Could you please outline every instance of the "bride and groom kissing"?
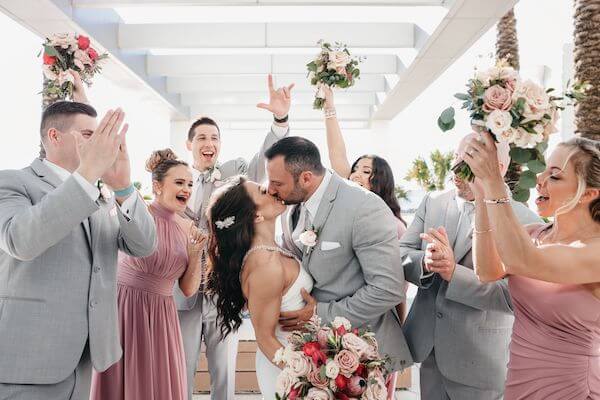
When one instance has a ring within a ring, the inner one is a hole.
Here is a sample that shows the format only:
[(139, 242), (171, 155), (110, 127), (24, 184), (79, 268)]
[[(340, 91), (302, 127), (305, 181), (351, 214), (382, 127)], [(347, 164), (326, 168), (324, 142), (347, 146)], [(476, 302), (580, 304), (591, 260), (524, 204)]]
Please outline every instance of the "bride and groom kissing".
[[(242, 323), (241, 311), (247, 309), (250, 314), (258, 346), (256, 370), (260, 388), (264, 398), (275, 398), (277, 377), (281, 371), (273, 362), (276, 351), (287, 344), (285, 331), (301, 330), (305, 323), (316, 313), (324, 323), (332, 322), (335, 317), (346, 317), (354, 327), (370, 327), (375, 333), (382, 353), (390, 357), (392, 370), (402, 370), (412, 363), (411, 355), (401, 330), (401, 323), (394, 307), (405, 300), (405, 283), (397, 237), (397, 223), (388, 206), (376, 195), (346, 180), (323, 167), (317, 145), (302, 137), (285, 137), (266, 150), (268, 189), (241, 177), (230, 180), (215, 192), (208, 210), (210, 236), (209, 251), (212, 267), (208, 277), (208, 287), (216, 296), (219, 328), (224, 336), (236, 331)], [(275, 220), (281, 215), (283, 229), (282, 248), (275, 241)]]

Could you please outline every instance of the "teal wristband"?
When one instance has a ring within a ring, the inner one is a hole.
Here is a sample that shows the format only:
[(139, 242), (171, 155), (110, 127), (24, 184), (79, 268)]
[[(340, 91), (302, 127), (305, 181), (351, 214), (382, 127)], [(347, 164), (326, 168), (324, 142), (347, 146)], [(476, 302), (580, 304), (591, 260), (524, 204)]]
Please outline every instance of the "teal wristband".
[(130, 184), (129, 186), (123, 189), (118, 190), (114, 190), (114, 193), (116, 197), (124, 197), (128, 196), (134, 192), (135, 190), (135, 188), (133, 184)]

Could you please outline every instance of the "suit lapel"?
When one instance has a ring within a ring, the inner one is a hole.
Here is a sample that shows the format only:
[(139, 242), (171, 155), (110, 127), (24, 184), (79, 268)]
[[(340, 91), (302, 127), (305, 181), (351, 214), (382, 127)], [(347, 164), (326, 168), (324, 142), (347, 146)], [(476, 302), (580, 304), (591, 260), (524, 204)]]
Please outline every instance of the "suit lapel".
[(207, 182), (203, 184), (202, 201), (199, 211), (198, 209), (199, 216), (198, 214), (198, 220), (203, 227), (206, 227), (207, 223), (206, 211), (207, 209), (209, 200), (213, 190), (214, 184), (213, 182)]
[[(313, 221), (312, 228), (313, 230), (317, 231), (317, 242), (314, 247), (319, 246), (320, 240), (319, 236), (322, 232), (323, 228), (332, 209), (341, 183), (341, 178), (334, 173), (319, 205), (316, 216)], [(302, 259), (303, 265), (307, 270), (310, 263), (310, 260), (315, 248), (309, 250), (305, 249), (304, 254)]]
[(458, 228), (457, 237), (454, 248), (455, 261), (460, 261), (472, 247), (472, 226), (471, 219), (467, 214), (462, 213), (460, 220), (460, 224)]
[[(63, 183), (59, 177), (40, 159), (36, 158), (31, 165), (32, 170), (36, 173), (41, 180), (49, 184), (54, 189), (61, 185)], [(85, 232), (86, 238), (91, 249), (91, 233), (89, 224), (84, 220), (81, 224)]]
[(292, 238), (291, 221), (292, 211), (295, 205), (291, 205), (293, 206), (288, 206), (285, 212), (281, 217), (282, 230), (283, 234), (283, 241), (287, 249), (291, 251), (300, 259), (302, 259), (302, 251), (297, 247)]

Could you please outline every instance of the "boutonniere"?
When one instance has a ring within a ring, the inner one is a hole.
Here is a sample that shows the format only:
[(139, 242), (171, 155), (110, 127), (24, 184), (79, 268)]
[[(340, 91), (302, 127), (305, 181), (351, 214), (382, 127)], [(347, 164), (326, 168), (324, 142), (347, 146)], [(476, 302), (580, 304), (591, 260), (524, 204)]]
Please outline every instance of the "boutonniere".
[(310, 254), (318, 241), (318, 237), (319, 231), (312, 228), (306, 230), (299, 235), (299, 240), (305, 247), (306, 256)]
[(211, 169), (204, 172), (203, 182), (206, 183), (214, 183), (217, 181), (221, 180), (222, 176), (220, 171), (216, 166)]

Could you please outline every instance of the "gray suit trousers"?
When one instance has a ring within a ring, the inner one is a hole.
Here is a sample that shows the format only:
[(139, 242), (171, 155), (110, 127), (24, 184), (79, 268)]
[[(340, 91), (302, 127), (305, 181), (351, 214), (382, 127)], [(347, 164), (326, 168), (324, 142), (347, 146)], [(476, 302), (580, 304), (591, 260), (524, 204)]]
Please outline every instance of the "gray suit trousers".
[(206, 354), (211, 383), (211, 400), (235, 400), (235, 378), (238, 338), (237, 332), (233, 332), (223, 340), (220, 339), (220, 331), (216, 324), (215, 316), (206, 315), (210, 310), (216, 311), (215, 307), (207, 297), (199, 294), (197, 300), (197, 304), (190, 310), (178, 311), (186, 359), (186, 363), (188, 387), (188, 400), (192, 399), (195, 373), (200, 354), (202, 340), (206, 347)]
[(92, 370), (89, 348), (87, 343), (80, 360), (74, 372), (64, 380), (55, 384), (6, 384), (0, 383), (0, 400), (85, 400), (89, 399)]
[(420, 371), (420, 385), (421, 399), (426, 400), (503, 400), (503, 393), (492, 390), (479, 389), (479, 388), (468, 386), (449, 380), (442, 375), (437, 365), (434, 351), (432, 351), (428, 358), (421, 364)]

